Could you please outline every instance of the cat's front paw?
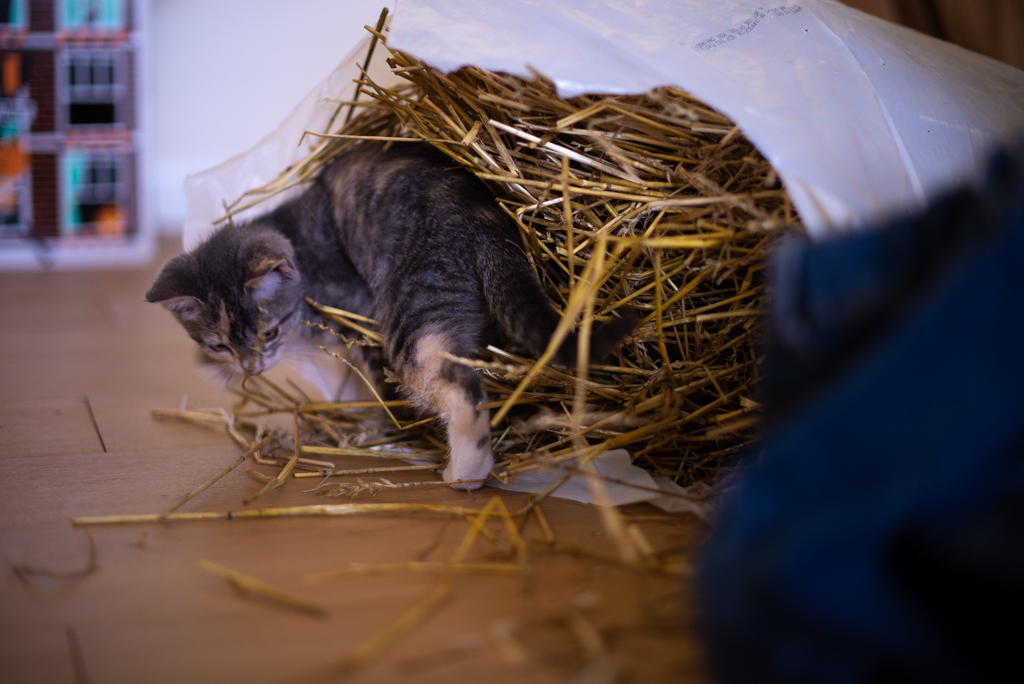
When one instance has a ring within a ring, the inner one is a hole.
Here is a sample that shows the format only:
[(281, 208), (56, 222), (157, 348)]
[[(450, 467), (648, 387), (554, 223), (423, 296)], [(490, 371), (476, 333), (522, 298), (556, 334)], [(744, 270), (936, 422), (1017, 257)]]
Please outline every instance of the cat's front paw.
[(483, 484), (482, 480), (487, 479), (494, 464), (494, 459), (489, 449), (484, 453), (474, 454), (472, 458), (458, 457), (453, 453), (448, 465), (443, 472), (443, 478), (446, 482), (450, 482), (453, 489), (468, 490), (475, 490), (480, 488)]

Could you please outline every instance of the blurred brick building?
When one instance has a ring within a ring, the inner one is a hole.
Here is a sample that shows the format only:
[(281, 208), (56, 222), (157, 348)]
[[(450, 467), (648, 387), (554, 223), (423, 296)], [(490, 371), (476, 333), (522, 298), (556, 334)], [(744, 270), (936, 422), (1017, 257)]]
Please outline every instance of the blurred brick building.
[(138, 228), (137, 214), (134, 131), (136, 127), (133, 47), (129, 37), (132, 20), (132, 3), (128, 0), (0, 0), (0, 231), (0, 238), (28, 238), (43, 242), (53, 238), (96, 240), (128, 236)]

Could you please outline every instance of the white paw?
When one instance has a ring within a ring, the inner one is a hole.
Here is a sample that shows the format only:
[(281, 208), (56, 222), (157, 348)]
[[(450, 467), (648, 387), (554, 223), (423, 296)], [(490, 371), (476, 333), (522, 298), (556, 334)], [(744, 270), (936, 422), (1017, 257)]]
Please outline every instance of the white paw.
[(452, 489), (475, 490), (483, 486), (481, 480), (488, 478), (494, 465), (494, 459), (488, 446), (485, 450), (474, 450), (468, 453), (463, 450), (452, 449), (448, 465), (443, 472), (443, 479), (451, 484)]

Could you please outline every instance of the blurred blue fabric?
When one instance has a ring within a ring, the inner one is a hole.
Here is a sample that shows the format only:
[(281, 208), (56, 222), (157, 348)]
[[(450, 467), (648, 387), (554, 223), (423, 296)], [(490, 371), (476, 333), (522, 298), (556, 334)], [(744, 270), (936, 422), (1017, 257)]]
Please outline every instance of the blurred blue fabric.
[(997, 154), (983, 183), (944, 196), (919, 215), (896, 220), (878, 230), (814, 245), (793, 240), (779, 251), (773, 278), (775, 292), (766, 365), (764, 447), (730, 493), (703, 554), (698, 580), (702, 620), (715, 673), (726, 684), (778, 682), (1024, 682), (1024, 145)]

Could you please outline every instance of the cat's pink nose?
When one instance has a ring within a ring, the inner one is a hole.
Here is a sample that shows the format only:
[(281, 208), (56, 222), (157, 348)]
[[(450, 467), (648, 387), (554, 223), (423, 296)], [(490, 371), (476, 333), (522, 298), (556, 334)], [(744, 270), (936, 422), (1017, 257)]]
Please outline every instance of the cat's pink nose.
[(253, 376), (260, 375), (266, 368), (259, 356), (256, 356), (249, 359), (248, 361), (241, 364), (244, 373)]

